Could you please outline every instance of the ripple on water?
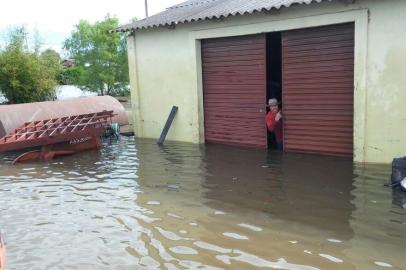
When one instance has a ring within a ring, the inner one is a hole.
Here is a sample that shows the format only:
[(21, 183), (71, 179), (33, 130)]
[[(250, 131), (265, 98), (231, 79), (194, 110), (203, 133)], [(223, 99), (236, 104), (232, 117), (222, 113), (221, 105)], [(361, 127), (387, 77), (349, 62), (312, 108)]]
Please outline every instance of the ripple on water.
[(337, 239), (327, 239), (327, 241), (334, 243), (342, 243), (342, 241)]
[(204, 249), (216, 252), (225, 254), (226, 253), (231, 253), (232, 251), (232, 249), (227, 249), (216, 245), (201, 241), (197, 241), (193, 243), (194, 245), (203, 249)]
[(185, 238), (179, 236), (173, 232), (165, 230), (159, 227), (155, 227), (155, 229), (157, 229), (161, 235), (167, 239), (175, 241), (186, 239), (184, 240), (188, 240), (189, 239)]
[(174, 264), (170, 263), (164, 263), (165, 268), (168, 270), (179, 270), (179, 268), (177, 268)]
[(303, 265), (298, 264), (288, 263), (285, 259), (281, 258), (274, 262), (269, 260), (264, 259), (252, 254), (247, 253), (239, 250), (233, 250), (233, 254), (237, 256), (223, 255), (217, 255), (216, 258), (226, 264), (230, 265), (232, 260), (238, 261), (250, 264), (251, 266), (258, 267), (263, 267), (278, 269), (284, 269), (305, 270), (319, 270), (319, 269), (311, 266)]
[(160, 265), (160, 263), (156, 260), (149, 256), (145, 256), (140, 259), (140, 264), (147, 267), (149, 269), (159, 269)]
[(169, 254), (163, 244), (159, 240), (152, 238), (151, 241), (151, 245), (157, 249), (160, 256), (163, 260), (168, 261), (175, 261), (178, 259), (174, 258), (171, 254)]
[(223, 235), (227, 237), (239, 240), (248, 240), (249, 238), (247, 236), (236, 233), (230, 232), (224, 232)]
[(259, 227), (252, 225), (243, 223), (239, 223), (241, 224), (238, 224), (238, 226), (249, 229), (256, 232), (259, 232), (263, 230), (261, 227)]
[(174, 246), (169, 248), (173, 253), (187, 255), (194, 255), (198, 254), (197, 250), (194, 249), (186, 246)]
[(162, 204), (158, 201), (149, 201), (145, 204), (150, 205), (159, 205)]
[(178, 264), (186, 269), (194, 269), (211, 270), (223, 270), (223, 268), (216, 267), (208, 265), (206, 265), (200, 262), (188, 260), (181, 260)]
[(343, 263), (343, 260), (328, 254), (319, 254), (319, 256), (327, 259), (333, 262), (338, 263)]
[(181, 219), (182, 219), (183, 221), (184, 217), (182, 217), (173, 213), (169, 213), (171, 212), (167, 213), (167, 215), (174, 218)]
[(392, 265), (385, 262), (377, 261), (374, 262), (374, 263), (379, 266), (384, 267), (390, 268), (393, 267)]

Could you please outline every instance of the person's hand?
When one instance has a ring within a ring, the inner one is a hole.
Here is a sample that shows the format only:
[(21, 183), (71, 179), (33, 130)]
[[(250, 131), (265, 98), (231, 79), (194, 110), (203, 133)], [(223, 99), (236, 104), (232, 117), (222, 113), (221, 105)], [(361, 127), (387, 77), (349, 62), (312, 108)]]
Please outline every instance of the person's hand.
[(277, 121), (278, 121), (282, 118), (282, 114), (280, 111), (276, 114), (275, 119)]

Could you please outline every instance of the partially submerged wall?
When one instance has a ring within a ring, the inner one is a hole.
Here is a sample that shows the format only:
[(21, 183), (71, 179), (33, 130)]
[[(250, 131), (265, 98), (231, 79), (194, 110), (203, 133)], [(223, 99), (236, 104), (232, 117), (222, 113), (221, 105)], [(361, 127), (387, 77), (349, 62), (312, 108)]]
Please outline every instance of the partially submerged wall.
[(365, 111), (366, 116), (364, 144), (365, 150), (365, 160), (368, 162), (391, 162), (393, 158), (406, 155), (406, 78), (405, 74), (406, 52), (406, 37), (405, 33), (406, 25), (406, 1), (400, 0), (394, 1), (373, 1), (374, 5), (370, 8), (368, 43), (366, 104)]
[(189, 30), (185, 29), (173, 31), (166, 29), (155, 31), (150, 31), (146, 34), (137, 35), (134, 42), (134, 37), (129, 37), (128, 50), (132, 97), (132, 103), (134, 114), (136, 135), (145, 138), (159, 138), (172, 106), (178, 106), (179, 110), (168, 135), (167, 139), (181, 141), (199, 143), (198, 109), (196, 74), (193, 55), (189, 50), (194, 47), (187, 43)]
[(349, 22), (355, 22), (354, 118), (354, 160), (360, 162), (390, 162), (394, 157), (406, 155), (406, 128), (404, 128), (406, 121), (406, 76), (403, 76), (403, 65), (406, 61), (406, 36), (403, 31), (406, 27), (406, 1), (398, 0), (388, 1), (360, 0), (348, 5), (343, 0), (309, 5), (298, 5), (265, 14), (257, 14), (227, 18), (221, 21), (198, 22), (185, 25), (177, 25), (175, 30), (163, 28), (136, 31), (135, 36), (130, 36), (128, 40), (131, 85), (136, 134), (141, 137), (158, 138), (172, 105), (179, 106), (179, 111), (167, 139), (197, 143), (204, 142), (203, 100), (201, 74), (200, 39), (209, 38), (253, 34)]

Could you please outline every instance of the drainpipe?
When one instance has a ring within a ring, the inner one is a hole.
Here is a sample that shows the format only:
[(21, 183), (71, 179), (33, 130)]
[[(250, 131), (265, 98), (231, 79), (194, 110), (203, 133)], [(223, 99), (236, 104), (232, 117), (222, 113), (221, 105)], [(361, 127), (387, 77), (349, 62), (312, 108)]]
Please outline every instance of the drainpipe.
[(145, 15), (147, 19), (148, 16), (148, 0), (145, 0)]

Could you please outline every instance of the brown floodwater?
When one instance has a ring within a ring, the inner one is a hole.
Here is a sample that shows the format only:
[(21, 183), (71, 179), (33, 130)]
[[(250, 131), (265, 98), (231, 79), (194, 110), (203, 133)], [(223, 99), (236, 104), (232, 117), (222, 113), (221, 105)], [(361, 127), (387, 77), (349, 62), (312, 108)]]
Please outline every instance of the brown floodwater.
[(406, 194), (384, 186), (390, 179), (390, 166), (376, 165), (355, 165), (347, 159), (295, 154), (287, 154), (217, 145), (202, 146), (169, 142), (160, 148), (154, 141), (123, 138), (118, 142), (105, 142), (104, 149), (52, 161), (14, 166), (10, 163), (17, 154), (0, 155), (0, 229), (6, 234), (8, 249), (8, 269), (255, 269), (346, 269), (406, 269)]

